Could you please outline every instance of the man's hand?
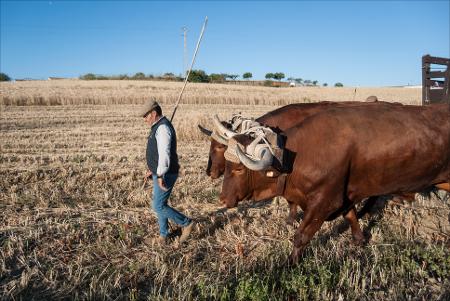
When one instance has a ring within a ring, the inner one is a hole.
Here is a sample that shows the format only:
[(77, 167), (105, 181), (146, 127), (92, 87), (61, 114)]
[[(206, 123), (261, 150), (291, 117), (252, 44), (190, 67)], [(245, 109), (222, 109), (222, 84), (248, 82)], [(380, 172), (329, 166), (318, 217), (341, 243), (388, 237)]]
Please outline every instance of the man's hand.
[(161, 190), (166, 191), (168, 191), (168, 189), (165, 185), (164, 181), (162, 177), (158, 177), (158, 184), (161, 189)]
[(147, 170), (145, 175), (144, 176), (143, 180), (142, 189), (144, 189), (148, 180), (148, 178), (152, 176), (152, 172), (149, 170)]
[(148, 178), (152, 176), (152, 172), (149, 170), (147, 170), (145, 176), (144, 177), (144, 181), (145, 183), (148, 179)]

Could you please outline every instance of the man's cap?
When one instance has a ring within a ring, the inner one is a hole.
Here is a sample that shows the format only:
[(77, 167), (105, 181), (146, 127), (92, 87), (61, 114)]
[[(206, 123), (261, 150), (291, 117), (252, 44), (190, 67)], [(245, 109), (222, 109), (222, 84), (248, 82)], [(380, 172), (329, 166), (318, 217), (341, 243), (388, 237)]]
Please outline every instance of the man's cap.
[(156, 100), (149, 100), (142, 106), (139, 112), (139, 116), (142, 117), (143, 117), (148, 113), (158, 107), (160, 106)]

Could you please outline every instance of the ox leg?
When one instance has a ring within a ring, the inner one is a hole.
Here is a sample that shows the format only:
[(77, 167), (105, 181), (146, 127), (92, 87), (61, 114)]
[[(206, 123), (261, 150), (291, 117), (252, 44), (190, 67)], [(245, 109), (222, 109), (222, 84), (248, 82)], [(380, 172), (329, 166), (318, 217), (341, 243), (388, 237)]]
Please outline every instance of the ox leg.
[(293, 250), (290, 256), (289, 264), (297, 264), (306, 246), (314, 235), (320, 228), (324, 222), (325, 218), (324, 214), (321, 214), (320, 210), (315, 210), (311, 208), (313, 210), (308, 210), (305, 215), (301, 223), (294, 236), (294, 243)]
[(292, 226), (296, 220), (297, 212), (297, 205), (295, 203), (288, 201), (289, 207), (289, 214), (287, 220), (286, 218), (286, 222), (287, 224)]
[(364, 205), (361, 209), (357, 214), (357, 217), (358, 219), (363, 217), (371, 211), (377, 201), (378, 197), (376, 196), (370, 196), (366, 201)]
[(342, 216), (344, 216), (344, 217), (350, 225), (352, 233), (353, 238), (355, 242), (355, 244), (360, 245), (361, 245), (365, 244), (366, 240), (358, 222), (358, 220), (355, 208), (354, 207)]

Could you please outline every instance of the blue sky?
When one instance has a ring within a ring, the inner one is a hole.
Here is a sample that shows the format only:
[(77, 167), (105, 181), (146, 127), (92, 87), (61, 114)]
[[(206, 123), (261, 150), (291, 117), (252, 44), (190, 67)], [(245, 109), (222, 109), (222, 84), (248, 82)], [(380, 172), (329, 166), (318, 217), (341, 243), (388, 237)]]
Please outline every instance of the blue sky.
[(339, 81), (348, 86), (385, 86), (421, 83), (421, 56), (427, 54), (450, 57), (449, 28), (449, 1), (211, 1), (48, 1), (1, 1), (0, 40), (0, 70), (13, 78), (46, 78), (50, 76), (75, 77), (89, 72), (103, 75), (132, 74), (139, 72), (158, 75), (167, 72), (181, 74), (183, 69), (183, 47), (182, 26), (188, 27), (188, 56), (190, 62), (205, 16), (210, 18), (194, 68), (204, 70), (208, 73), (242, 74), (248, 71), (253, 73), (254, 79), (263, 79), (267, 72), (283, 72), (286, 76), (314, 80), (331, 85)]

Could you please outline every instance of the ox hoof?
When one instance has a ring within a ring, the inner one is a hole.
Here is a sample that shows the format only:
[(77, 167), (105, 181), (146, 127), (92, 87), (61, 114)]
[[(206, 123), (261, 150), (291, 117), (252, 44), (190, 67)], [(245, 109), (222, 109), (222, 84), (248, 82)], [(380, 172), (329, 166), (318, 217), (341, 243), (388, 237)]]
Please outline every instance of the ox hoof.
[(298, 248), (294, 248), (288, 259), (287, 264), (289, 266), (294, 266), (298, 264), (302, 257), (302, 253), (300, 249)]
[(364, 236), (362, 235), (363, 236), (353, 237), (354, 244), (357, 246), (364, 246), (368, 243), (368, 239)]

